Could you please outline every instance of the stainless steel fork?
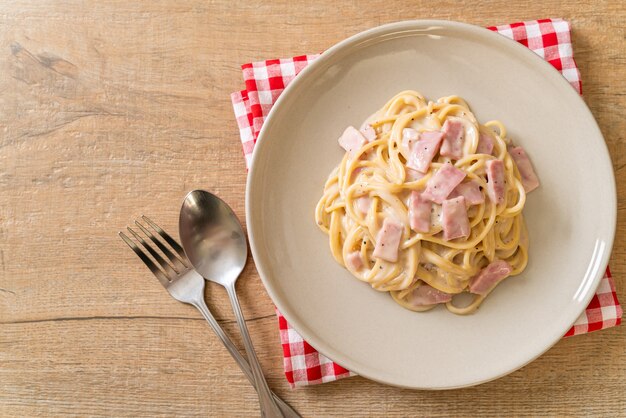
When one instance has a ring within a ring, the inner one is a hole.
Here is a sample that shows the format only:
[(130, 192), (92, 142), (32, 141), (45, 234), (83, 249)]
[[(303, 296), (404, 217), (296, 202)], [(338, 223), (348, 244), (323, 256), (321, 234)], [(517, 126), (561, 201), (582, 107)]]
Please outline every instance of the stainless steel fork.
[[(248, 362), (241, 354), (208, 309), (204, 300), (204, 292), (205, 280), (195, 270), (191, 268), (183, 249), (171, 236), (146, 216), (142, 216), (142, 220), (149, 226), (146, 227), (136, 219), (135, 224), (144, 235), (144, 237), (128, 226), (128, 231), (135, 239), (148, 253), (144, 252), (138, 245), (123, 232), (119, 232), (119, 235), (146, 265), (174, 299), (194, 306), (198, 309), (221, 340), (250, 382), (254, 385), (254, 378)], [(300, 417), (300, 415), (278, 396), (272, 392), (272, 394), (285, 417)], [(165, 260), (146, 240), (147, 239), (153, 243), (169, 261)], [(149, 228), (156, 232), (162, 241), (153, 234)], [(173, 250), (167, 249), (166, 242)]]

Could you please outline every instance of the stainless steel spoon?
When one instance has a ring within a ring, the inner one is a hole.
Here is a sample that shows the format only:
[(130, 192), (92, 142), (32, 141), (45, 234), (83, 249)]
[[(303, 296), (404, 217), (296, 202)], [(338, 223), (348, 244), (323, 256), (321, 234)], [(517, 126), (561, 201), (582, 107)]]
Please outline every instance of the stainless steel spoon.
[(224, 286), (227, 292), (239, 325), (259, 398), (261, 413), (263, 417), (280, 417), (285, 416), (275, 401), (265, 379), (250, 338), (235, 290), (235, 284), (246, 263), (247, 257), (247, 243), (245, 234), (239, 221), (230, 207), (218, 197), (206, 191), (194, 190), (187, 195), (181, 208), (179, 222), (179, 235), (185, 252), (196, 271), (206, 279)]

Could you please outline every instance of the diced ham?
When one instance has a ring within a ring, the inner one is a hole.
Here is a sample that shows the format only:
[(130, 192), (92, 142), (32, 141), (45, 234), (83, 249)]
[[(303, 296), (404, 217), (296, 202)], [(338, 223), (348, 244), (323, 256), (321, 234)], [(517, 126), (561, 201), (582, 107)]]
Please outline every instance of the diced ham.
[(371, 206), (372, 200), (372, 198), (368, 196), (362, 196), (356, 199), (355, 200), (355, 206), (358, 211), (363, 214), (367, 214)]
[(442, 132), (430, 131), (422, 132), (419, 136), (419, 140), (415, 143), (410, 152), (410, 156), (406, 165), (410, 168), (423, 173), (427, 172), (434, 157), (439, 150), (443, 136)]
[(424, 233), (428, 232), (430, 228), (432, 202), (422, 197), (420, 192), (414, 191), (410, 194), (409, 209), (409, 220), (411, 229), (417, 232)]
[(360, 251), (355, 251), (348, 254), (345, 261), (346, 263), (346, 267), (350, 270), (354, 271), (358, 271), (363, 266), (363, 262)]
[(447, 119), (443, 125), (442, 132), (444, 136), (441, 146), (440, 154), (445, 157), (448, 157), (454, 159), (459, 159), (463, 157), (464, 131), (463, 123), (461, 121), (452, 119)]
[(486, 154), (491, 155), (493, 151), (494, 146), (494, 142), (493, 138), (489, 135), (485, 133), (481, 132), (479, 136), (479, 140), (476, 151), (477, 154)]
[(348, 126), (338, 141), (340, 146), (350, 154), (350, 157), (354, 157), (358, 152), (363, 145), (367, 142), (365, 138), (361, 132), (352, 126)]
[(419, 132), (416, 130), (412, 128), (404, 128), (402, 132), (402, 143), (404, 147), (408, 150), (411, 150), (415, 142), (418, 140), (419, 136)]
[(484, 295), (488, 293), (501, 281), (510, 275), (513, 269), (507, 261), (497, 260), (491, 263), (480, 271), (477, 275), (472, 278), (469, 287), (470, 292), (475, 294)]
[(450, 240), (462, 237), (468, 237), (470, 232), (470, 226), (465, 203), (465, 198), (462, 196), (461, 196), (443, 201), (442, 210), (442, 216), (443, 236), (445, 240)]
[(406, 300), (413, 306), (426, 306), (435, 304), (444, 303), (448, 302), (452, 300), (452, 295), (438, 290), (426, 284), (423, 284), (411, 291)]
[(419, 171), (414, 170), (407, 167), (405, 171), (406, 175), (406, 181), (415, 181), (419, 180), (425, 176), (424, 174), (419, 172)]
[(423, 193), (423, 197), (437, 203), (441, 204), (448, 196), (461, 182), (465, 178), (466, 174), (461, 170), (448, 163), (442, 166), (427, 182), (425, 191)]
[(537, 176), (533, 168), (529, 158), (522, 147), (515, 147), (509, 150), (509, 151), (518, 168), (524, 188), (527, 193), (531, 192), (539, 186), (539, 181)]
[(403, 225), (391, 218), (385, 218), (382, 227), (379, 231), (376, 238), (376, 244), (373, 252), (373, 256), (390, 262), (396, 262), (398, 258), (398, 251), (403, 229)]
[(480, 189), (479, 184), (475, 181), (469, 181), (471, 182), (462, 183), (457, 186), (452, 192), (449, 197), (453, 198), (456, 197), (461, 196), (465, 197), (465, 201), (467, 206), (469, 206), (484, 203), (484, 196)]
[(488, 181), (487, 184), (487, 193), (491, 201), (496, 204), (500, 204), (504, 202), (505, 192), (505, 182), (504, 163), (500, 160), (490, 160), (486, 162), (486, 169)]
[(360, 131), (368, 142), (371, 142), (375, 140), (377, 136), (375, 129), (369, 124), (367, 124), (363, 127), (362, 127)]

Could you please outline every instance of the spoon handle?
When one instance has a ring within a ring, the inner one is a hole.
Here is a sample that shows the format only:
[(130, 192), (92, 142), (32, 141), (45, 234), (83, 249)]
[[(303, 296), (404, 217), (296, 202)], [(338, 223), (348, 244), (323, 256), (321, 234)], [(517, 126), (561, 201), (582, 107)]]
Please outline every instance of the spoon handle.
[[(224, 331), (214, 317), (208, 308), (203, 298), (202, 298), (192, 304), (200, 311), (200, 312), (220, 339), (226, 348), (250, 382), (256, 387), (253, 374), (248, 362), (240, 353), (228, 335)], [(277, 395), (273, 393), (271, 394), (281, 410), (284, 416), (290, 418), (299, 418), (300, 416), (297, 412)]]
[(225, 286), (241, 332), (244, 344), (248, 357), (249, 362), (259, 398), (261, 413), (262, 417), (272, 418), (284, 416), (280, 409), (272, 397), (270, 390), (265, 379), (248, 332), (244, 317), (235, 291), (235, 284)]

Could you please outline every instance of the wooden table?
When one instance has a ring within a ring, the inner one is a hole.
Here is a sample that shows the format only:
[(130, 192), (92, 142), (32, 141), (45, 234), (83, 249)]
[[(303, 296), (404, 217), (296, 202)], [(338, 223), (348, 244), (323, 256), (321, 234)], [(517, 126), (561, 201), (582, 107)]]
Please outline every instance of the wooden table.
[[(147, 214), (171, 232), (176, 232), (179, 204), (187, 191), (201, 187), (217, 193), (244, 219), (245, 168), (228, 94), (243, 87), (239, 65), (247, 61), (322, 51), (343, 38), (376, 25), (408, 18), (444, 18), (485, 25), (548, 17), (564, 17), (572, 22), (575, 54), (582, 73), (585, 98), (606, 137), (617, 176), (619, 220), (611, 264), (621, 300), (626, 301), (626, 244), (619, 238), (626, 233), (624, 213), (626, 150), (625, 2), (513, 2), (502, 0), (475, 2), (389, 1), (361, 2), (277, 2), (182, 1), (111, 1), (1, 2), (0, 13), (0, 416), (64, 415), (154, 416), (158, 415), (247, 416), (258, 414), (256, 394), (196, 310), (172, 300), (116, 234), (141, 214)], [(239, 286), (244, 313), (270, 386), (306, 416), (382, 415), (389, 416), (584, 415), (618, 415), (626, 410), (626, 327), (619, 327), (562, 341), (537, 361), (502, 379), (473, 388), (443, 392), (411, 391), (384, 386), (358, 377), (304, 389), (290, 390), (283, 376), (281, 350), (273, 307), (250, 261)], [(224, 291), (210, 285), (206, 298), (222, 324), (240, 344)]]

